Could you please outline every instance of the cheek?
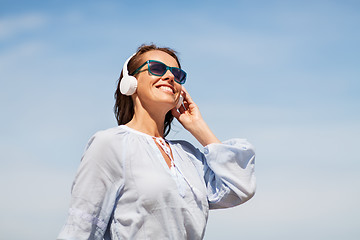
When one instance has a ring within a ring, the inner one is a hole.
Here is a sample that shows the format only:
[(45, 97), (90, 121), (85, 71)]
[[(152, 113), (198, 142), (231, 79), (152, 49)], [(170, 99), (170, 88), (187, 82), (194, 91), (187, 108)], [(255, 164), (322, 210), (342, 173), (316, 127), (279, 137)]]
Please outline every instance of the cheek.
[(145, 81), (138, 79), (137, 88), (136, 92), (138, 97), (143, 98), (148, 98), (145, 96), (149, 95), (149, 88), (145, 83)]
[(152, 95), (153, 87), (154, 87), (153, 85), (156, 80), (148, 76), (144, 77), (142, 77), (138, 78), (137, 89), (137, 95), (142, 98), (148, 98), (150, 94), (151, 95)]
[(141, 78), (138, 78), (137, 85), (138, 90), (144, 90), (148, 88), (149, 88), (150, 83), (149, 79), (143, 77), (139, 77)]
[(159, 79), (159, 77), (150, 75), (148, 75), (145, 73), (140, 77), (138, 79), (138, 86), (141, 85), (141, 87), (149, 87), (156, 83)]
[(175, 87), (179, 95), (180, 95), (180, 94), (182, 90), (182, 85), (178, 84), (176, 84)]

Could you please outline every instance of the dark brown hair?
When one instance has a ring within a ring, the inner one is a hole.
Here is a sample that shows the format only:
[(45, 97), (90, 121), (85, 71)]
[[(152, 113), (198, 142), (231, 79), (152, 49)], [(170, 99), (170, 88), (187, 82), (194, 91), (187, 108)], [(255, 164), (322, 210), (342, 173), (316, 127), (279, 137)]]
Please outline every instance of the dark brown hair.
[[(115, 115), (118, 125), (122, 125), (127, 123), (133, 118), (134, 112), (134, 105), (131, 96), (123, 95), (120, 91), (120, 83), (123, 76), (122, 71), (119, 77), (116, 90), (114, 95), (115, 99), (114, 111)], [(154, 50), (159, 50), (167, 53), (175, 59), (180, 69), (181, 67), (179, 60), (177, 56), (177, 52), (172, 49), (164, 47), (158, 47), (154, 44), (148, 45), (143, 44), (138, 48), (136, 54), (129, 60), (127, 68), (129, 73), (134, 72), (142, 63), (143, 65), (142, 55), (147, 52)], [(165, 116), (164, 125), (164, 137), (168, 135), (171, 129), (171, 124), (173, 117), (170, 110)]]

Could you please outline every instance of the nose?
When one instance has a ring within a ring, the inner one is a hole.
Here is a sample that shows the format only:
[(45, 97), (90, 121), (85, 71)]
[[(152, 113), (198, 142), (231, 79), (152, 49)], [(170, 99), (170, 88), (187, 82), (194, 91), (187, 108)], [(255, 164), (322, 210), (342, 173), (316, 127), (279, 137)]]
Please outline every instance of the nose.
[(167, 80), (168, 81), (174, 82), (174, 76), (172, 72), (171, 72), (169, 68), (164, 75), (162, 77), (163, 80)]

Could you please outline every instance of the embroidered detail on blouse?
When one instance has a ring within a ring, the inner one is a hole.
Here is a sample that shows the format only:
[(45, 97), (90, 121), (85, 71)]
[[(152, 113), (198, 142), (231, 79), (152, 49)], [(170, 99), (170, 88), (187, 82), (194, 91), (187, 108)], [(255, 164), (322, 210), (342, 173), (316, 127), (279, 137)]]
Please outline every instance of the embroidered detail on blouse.
[(94, 224), (103, 231), (105, 231), (107, 226), (106, 222), (102, 219), (92, 215), (84, 212), (78, 209), (72, 208), (69, 209), (69, 214), (75, 216), (80, 217), (80, 218), (85, 220)]
[(153, 138), (163, 150), (168, 157), (169, 157), (171, 164), (170, 170), (171, 169), (173, 174), (175, 174), (174, 171), (174, 165), (175, 167), (173, 156), (172, 158), (171, 150), (169, 146), (167, 146), (166, 142), (163, 138), (159, 137), (153, 137)]

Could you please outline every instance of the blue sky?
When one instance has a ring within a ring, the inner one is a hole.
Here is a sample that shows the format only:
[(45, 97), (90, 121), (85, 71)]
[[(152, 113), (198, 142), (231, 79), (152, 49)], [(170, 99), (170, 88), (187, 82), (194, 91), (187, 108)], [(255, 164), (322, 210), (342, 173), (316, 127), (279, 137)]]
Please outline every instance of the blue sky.
[[(205, 239), (328, 239), (359, 239), (360, 207), (360, 183), (358, 147), (360, 132), (360, 49), (358, 45), (360, 41), (360, 4), (355, 1), (124, 1), (0, 1), (0, 104), (1, 110), (0, 127), (1, 193), (0, 221), (2, 237), (9, 240), (32, 239), (55, 239), (65, 219), (70, 197), (70, 188), (83, 150), (89, 137), (96, 132), (116, 125), (112, 110), (115, 85), (125, 59), (133, 53), (140, 44), (153, 42), (161, 46), (169, 46), (178, 51), (183, 68), (189, 73), (186, 87), (199, 106), (205, 119), (219, 138), (223, 140), (235, 137), (247, 138), (257, 148), (257, 166), (258, 192), (251, 201), (239, 207), (211, 212)], [(171, 138), (183, 138), (201, 146), (176, 123)]]

